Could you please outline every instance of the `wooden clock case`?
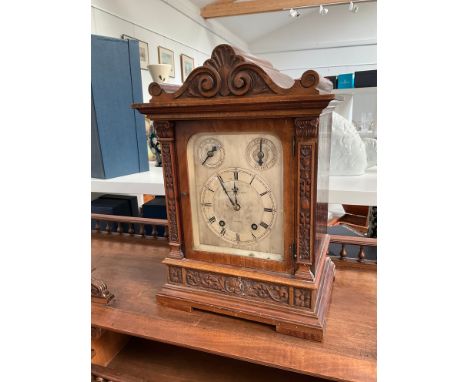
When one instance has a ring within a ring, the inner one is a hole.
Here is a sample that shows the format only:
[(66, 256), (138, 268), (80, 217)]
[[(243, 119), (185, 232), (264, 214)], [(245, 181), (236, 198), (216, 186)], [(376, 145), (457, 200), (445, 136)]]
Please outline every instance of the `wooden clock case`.
[[(153, 83), (148, 87), (152, 97), (149, 103), (135, 104), (135, 108), (153, 120), (161, 143), (166, 196), (170, 253), (163, 262), (167, 267), (167, 282), (157, 296), (157, 301), (162, 305), (188, 311), (199, 309), (275, 325), (277, 332), (322, 341), (326, 321), (325, 316), (330, 304), (334, 273), (334, 265), (327, 255), (329, 237), (326, 233), (331, 116), (334, 105), (330, 82), (311, 70), (305, 72), (299, 80), (294, 80), (273, 68), (270, 63), (248, 55), (228, 45), (219, 45), (213, 50), (212, 57), (201, 66), (192, 71), (181, 87), (166, 86)], [(187, 142), (192, 135), (201, 132), (266, 132), (276, 135), (282, 141), (284, 166), (284, 256), (282, 262), (194, 250), (187, 164)]]

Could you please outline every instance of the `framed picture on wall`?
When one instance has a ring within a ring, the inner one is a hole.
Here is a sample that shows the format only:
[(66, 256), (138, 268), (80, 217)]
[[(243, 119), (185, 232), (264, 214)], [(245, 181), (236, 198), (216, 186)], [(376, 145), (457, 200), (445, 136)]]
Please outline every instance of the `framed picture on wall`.
[(146, 70), (148, 70), (149, 58), (149, 48), (148, 43), (137, 39), (127, 35), (123, 34), (121, 37), (123, 38), (121, 39), (131, 40), (135, 40), (139, 42), (139, 48), (140, 64), (140, 68)]
[(194, 59), (186, 55), (182, 54), (180, 55), (181, 63), (181, 72), (182, 82), (185, 82), (186, 79), (190, 73), (194, 68)]
[(174, 53), (172, 50), (159, 46), (158, 47), (159, 64), (169, 64), (172, 66), (171, 70), (170, 77), (175, 78), (175, 68), (174, 57)]

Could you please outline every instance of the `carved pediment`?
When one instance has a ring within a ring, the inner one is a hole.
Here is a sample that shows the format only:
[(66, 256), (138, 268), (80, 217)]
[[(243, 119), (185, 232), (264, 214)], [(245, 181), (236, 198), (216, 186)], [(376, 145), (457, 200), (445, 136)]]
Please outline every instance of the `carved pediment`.
[[(328, 92), (331, 90), (331, 83), (327, 80), (321, 79), (316, 71), (310, 70), (305, 72), (300, 79), (295, 81), (290, 77), (273, 68), (269, 62), (250, 56), (228, 45), (224, 44), (218, 46), (213, 50), (211, 58), (205, 61), (203, 65), (193, 70), (180, 88), (171, 95), (173, 99), (182, 98), (207, 98), (237, 96), (300, 94), (319, 94), (320, 90)], [(152, 83), (149, 88), (149, 92), (155, 97), (165, 94), (164, 90), (156, 83)]]

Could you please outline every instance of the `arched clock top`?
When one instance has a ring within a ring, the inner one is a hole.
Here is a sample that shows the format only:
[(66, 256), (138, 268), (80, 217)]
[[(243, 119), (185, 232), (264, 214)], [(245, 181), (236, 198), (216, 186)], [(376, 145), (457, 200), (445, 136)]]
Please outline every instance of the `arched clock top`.
[(193, 70), (183, 84), (176, 90), (174, 86), (161, 85), (152, 82), (149, 87), (149, 92), (152, 96), (151, 103), (158, 103), (171, 100), (186, 99), (207, 99), (224, 97), (259, 96), (272, 96), (315, 95), (330, 94), (333, 84), (313, 70), (305, 71), (299, 80), (295, 80), (277, 70), (267, 61), (249, 55), (226, 44), (218, 45), (213, 51), (211, 58), (205, 61), (203, 65)]

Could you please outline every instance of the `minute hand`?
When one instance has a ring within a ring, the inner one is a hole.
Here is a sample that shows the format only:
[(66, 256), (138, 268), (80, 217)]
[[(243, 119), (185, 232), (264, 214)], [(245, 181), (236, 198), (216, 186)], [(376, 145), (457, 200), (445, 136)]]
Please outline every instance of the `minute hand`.
[(225, 193), (228, 197), (230, 202), (233, 206), (234, 208), (236, 205), (231, 198), (228, 193), (221, 178), (218, 175), (218, 179)]

